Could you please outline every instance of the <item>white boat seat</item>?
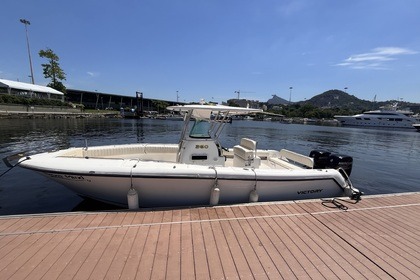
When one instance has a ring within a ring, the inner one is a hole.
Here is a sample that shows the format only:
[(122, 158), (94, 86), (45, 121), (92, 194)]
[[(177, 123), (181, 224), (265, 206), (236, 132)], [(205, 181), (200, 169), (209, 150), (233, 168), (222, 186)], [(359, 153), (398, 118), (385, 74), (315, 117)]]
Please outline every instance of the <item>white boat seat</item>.
[(298, 170), (302, 168), (285, 160), (280, 158), (272, 157), (273, 158), (269, 158), (269, 162), (273, 164), (277, 167), (280, 167), (284, 169), (293, 170)]
[(256, 151), (257, 149), (257, 142), (254, 140), (247, 138), (242, 138), (240, 142), (240, 146), (241, 146), (250, 150), (252, 150)]
[(279, 154), (279, 158), (277, 161), (275, 158), (271, 160), (279, 164), (279, 160), (287, 163), (286, 165), (290, 166), (290, 164), (300, 167), (306, 168), (309, 169), (313, 169), (314, 163), (313, 158), (288, 150), (284, 149), (282, 149)]
[(233, 147), (233, 155), (234, 153), (233, 162), (233, 166), (238, 167), (253, 167), (257, 168), (260, 166), (261, 160), (256, 154), (257, 152), (257, 142), (253, 140), (246, 138), (242, 138), (240, 142), (240, 145), (237, 145)]

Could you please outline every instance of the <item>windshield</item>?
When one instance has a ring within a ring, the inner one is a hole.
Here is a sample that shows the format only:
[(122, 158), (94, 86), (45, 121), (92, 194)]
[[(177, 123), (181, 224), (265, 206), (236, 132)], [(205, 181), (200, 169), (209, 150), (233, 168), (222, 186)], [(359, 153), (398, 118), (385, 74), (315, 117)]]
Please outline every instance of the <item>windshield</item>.
[(196, 120), (190, 132), (189, 136), (192, 138), (211, 138), (210, 133), (210, 123), (206, 121), (202, 120)]

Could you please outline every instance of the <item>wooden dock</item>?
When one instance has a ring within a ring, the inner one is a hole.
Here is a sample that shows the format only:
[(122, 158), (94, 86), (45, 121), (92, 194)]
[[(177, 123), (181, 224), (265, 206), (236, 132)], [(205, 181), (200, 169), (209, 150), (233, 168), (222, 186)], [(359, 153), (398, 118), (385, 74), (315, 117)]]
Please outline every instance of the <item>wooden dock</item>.
[(420, 279), (420, 193), (365, 197), (357, 204), (342, 202), (336, 205), (318, 200), (281, 203), (261, 203), (242, 205), (147, 211), (124, 211), (30, 215), (0, 217), (0, 279)]

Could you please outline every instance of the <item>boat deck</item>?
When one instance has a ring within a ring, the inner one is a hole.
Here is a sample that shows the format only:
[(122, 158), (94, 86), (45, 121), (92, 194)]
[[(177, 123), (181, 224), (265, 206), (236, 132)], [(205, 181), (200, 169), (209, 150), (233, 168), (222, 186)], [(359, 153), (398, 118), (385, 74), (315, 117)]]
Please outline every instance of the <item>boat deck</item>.
[(319, 200), (287, 202), (261, 203), (241, 205), (141, 211), (123, 211), (6, 216), (0, 218), (0, 276), (4, 279), (194, 279), (420, 279), (420, 193), (366, 197), (357, 204), (338, 201), (337, 205), (330, 203), (323, 203)]
[[(108, 146), (102, 146), (86, 148), (72, 148), (58, 152), (55, 156), (59, 157), (74, 158), (118, 159), (164, 162), (177, 163), (177, 155), (179, 147), (177, 144), (126, 144), (128, 145)], [(312, 158), (284, 149), (279, 151), (271, 150), (264, 150), (250, 149), (238, 145), (223, 152), (224, 161), (216, 163), (222, 164), (227, 167), (246, 167), (251, 166), (255, 168), (266, 169), (285, 169), (289, 170), (310, 169), (314, 167), (314, 162)], [(209, 166), (212, 166), (215, 162), (211, 164), (205, 163), (201, 163), (197, 160), (196, 162), (188, 162), (186, 163)], [(206, 159), (218, 157), (216, 150), (216, 155), (205, 155)], [(244, 141), (252, 142), (252, 140), (246, 140)]]

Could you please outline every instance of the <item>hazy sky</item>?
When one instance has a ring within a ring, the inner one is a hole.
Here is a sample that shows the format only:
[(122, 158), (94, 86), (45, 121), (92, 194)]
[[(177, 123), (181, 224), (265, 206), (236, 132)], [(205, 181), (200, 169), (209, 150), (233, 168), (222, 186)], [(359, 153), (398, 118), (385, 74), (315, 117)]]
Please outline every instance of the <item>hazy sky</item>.
[(0, 22), (2, 33), (0, 48), (0, 78), (30, 82), (30, 72), (24, 25), (18, 20), (22, 18), (30, 21), (28, 31), (36, 84), (46, 85), (49, 81), (43, 78), (41, 64), (46, 62), (37, 55), (40, 49), (51, 48), (60, 58), (60, 65), (67, 75), (65, 85), (69, 88), (134, 96), (136, 91), (142, 91), (147, 98), (176, 100), (178, 91), (179, 101), (197, 101), (202, 98), (219, 102), (235, 97), (238, 90), (241, 98), (266, 101), (274, 94), (288, 100), (292, 86), (292, 101), (301, 101), (331, 89), (341, 89), (361, 99), (372, 100), (376, 94), (378, 100), (400, 99), (420, 103), (420, 0), (354, 0), (350, 1), (330, 0), (85, 0), (58, 1), (54, 0), (2, 0)]

